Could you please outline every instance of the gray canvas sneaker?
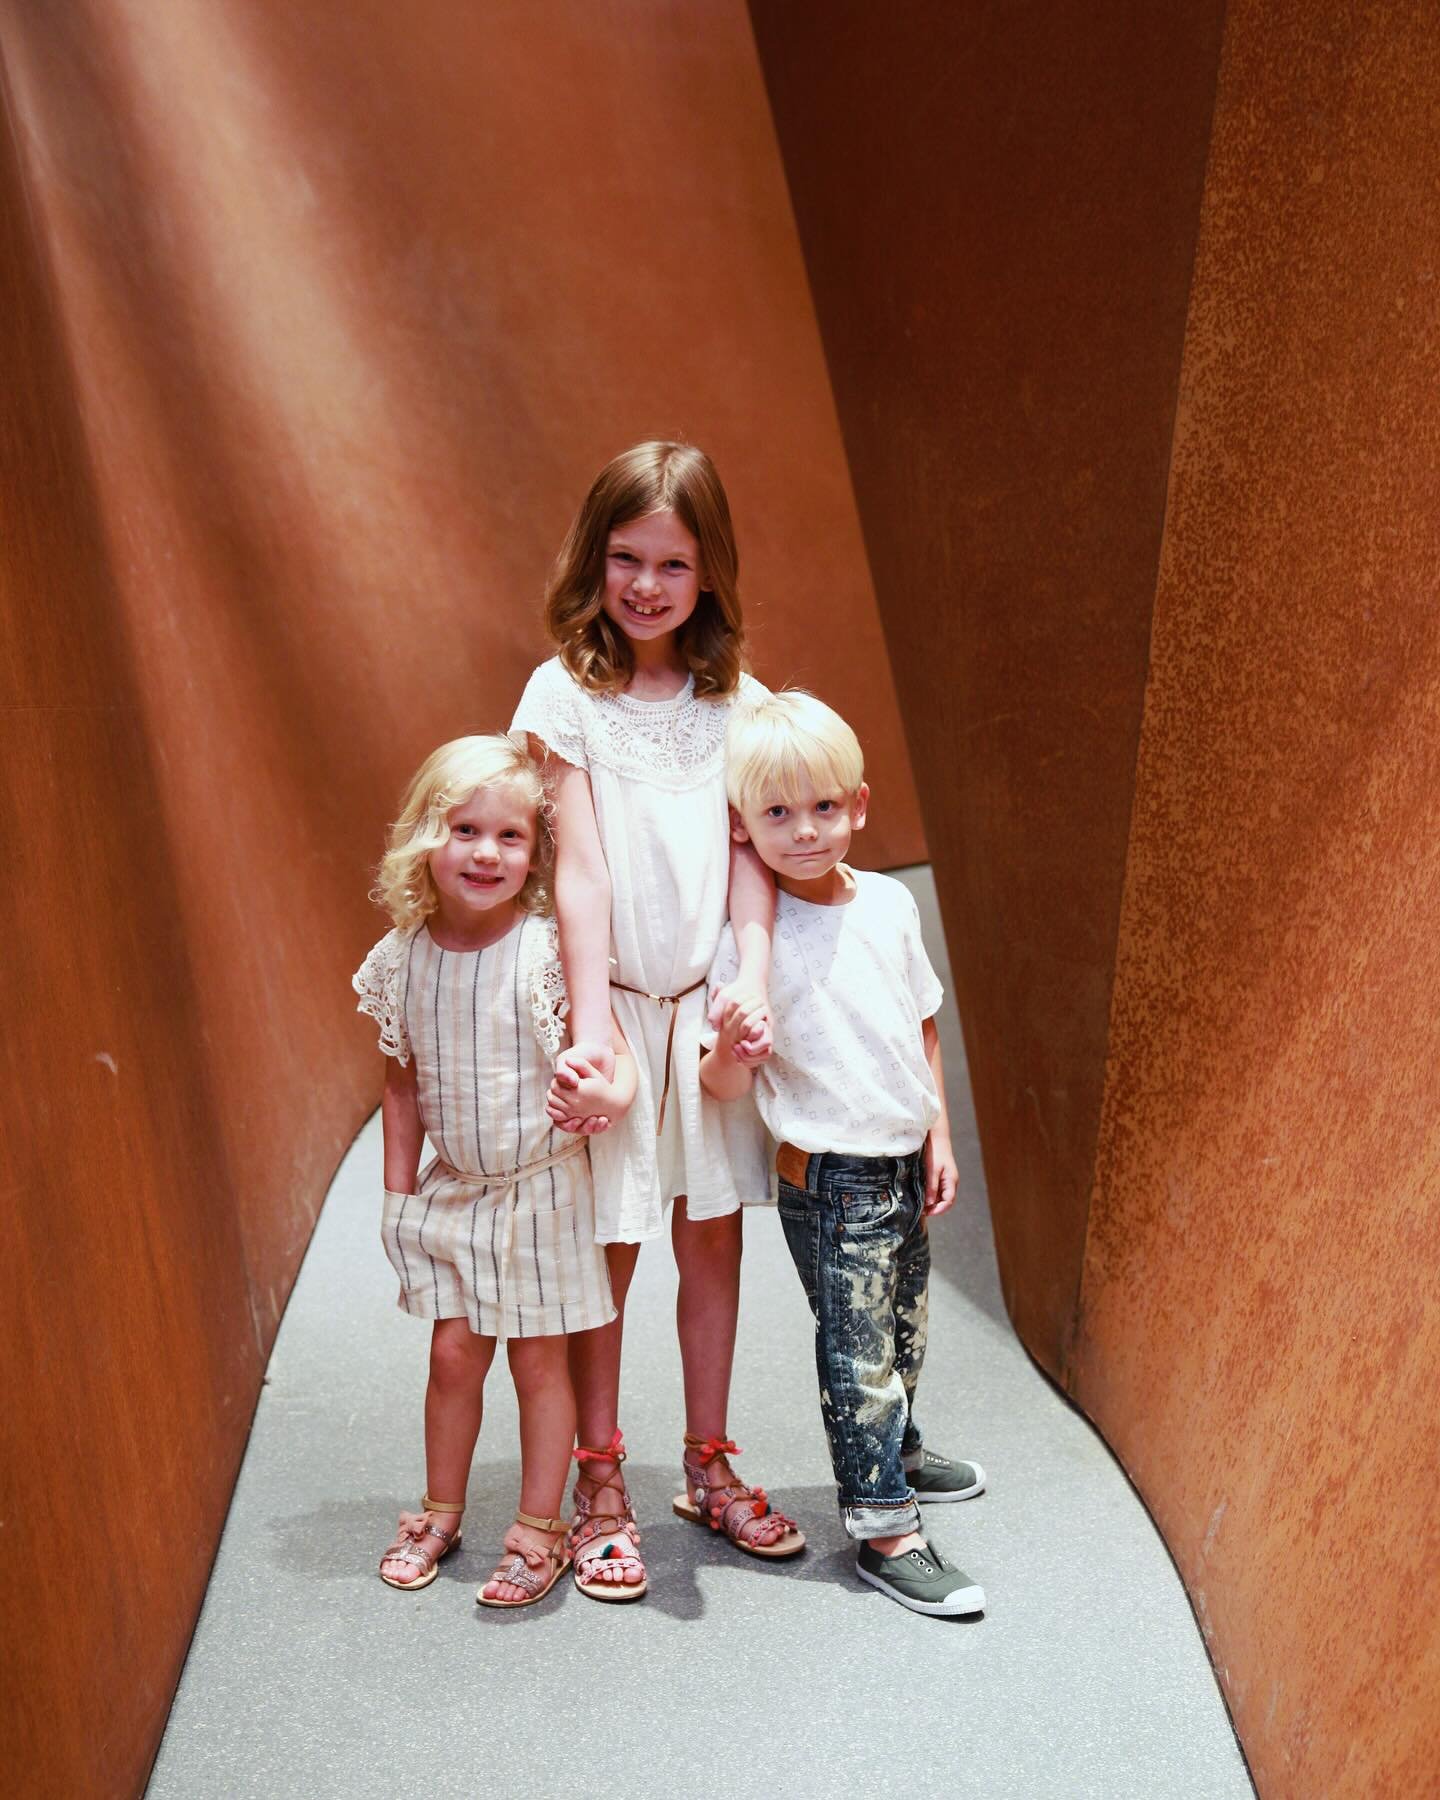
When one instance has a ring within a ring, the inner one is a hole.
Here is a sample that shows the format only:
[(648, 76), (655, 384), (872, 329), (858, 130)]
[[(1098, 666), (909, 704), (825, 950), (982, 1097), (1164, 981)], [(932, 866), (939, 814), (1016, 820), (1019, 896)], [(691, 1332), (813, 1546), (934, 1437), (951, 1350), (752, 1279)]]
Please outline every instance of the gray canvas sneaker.
[(968, 1499), (982, 1492), (985, 1486), (984, 1470), (976, 1463), (951, 1459), (925, 1449), (920, 1466), (905, 1473), (919, 1503), (941, 1503)]
[(862, 1543), (857, 1556), (856, 1571), (861, 1579), (884, 1592), (904, 1606), (919, 1613), (953, 1616), (983, 1611), (985, 1604), (983, 1589), (926, 1542), (922, 1547), (888, 1558), (881, 1556), (869, 1543)]

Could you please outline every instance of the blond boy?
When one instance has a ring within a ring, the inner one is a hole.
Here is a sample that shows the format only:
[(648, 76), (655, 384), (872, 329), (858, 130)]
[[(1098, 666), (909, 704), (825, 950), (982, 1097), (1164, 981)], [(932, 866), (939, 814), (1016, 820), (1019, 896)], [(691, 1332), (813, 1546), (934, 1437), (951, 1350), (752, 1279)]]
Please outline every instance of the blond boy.
[[(750, 842), (776, 877), (778, 896), (769, 994), (774, 1022), (774, 1055), (758, 1067), (732, 1054), (753, 1021), (732, 1002), (701, 1061), (700, 1079), (722, 1101), (751, 1092), (778, 1147), (779, 1205), (786, 1238), (814, 1315), (821, 1404), (846, 1532), (859, 1542), (859, 1576), (916, 1612), (950, 1615), (982, 1610), (984, 1593), (922, 1535), (917, 1503), (968, 1499), (985, 1486), (980, 1467), (925, 1451), (912, 1408), (926, 1343), (929, 1252), (927, 1221), (952, 1207), (958, 1174), (949, 1139), (936, 1015), (943, 993), (923, 947), (915, 901), (899, 881), (846, 865), (852, 834), (864, 826), (869, 798), (859, 742), (843, 719), (810, 694), (791, 690), (736, 709), (727, 739), (727, 789), (735, 838)], [(733, 979), (739, 959), (728, 926), (711, 972), (712, 989)]]

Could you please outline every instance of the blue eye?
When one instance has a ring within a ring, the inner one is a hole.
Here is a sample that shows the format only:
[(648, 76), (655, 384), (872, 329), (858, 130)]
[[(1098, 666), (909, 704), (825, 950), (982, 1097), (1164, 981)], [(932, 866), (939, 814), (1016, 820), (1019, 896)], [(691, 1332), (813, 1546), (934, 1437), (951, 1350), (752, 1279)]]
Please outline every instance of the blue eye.
[(817, 812), (827, 814), (835, 809), (836, 803), (831, 800), (823, 800), (817, 804)]
[(787, 809), (782, 805), (776, 804), (766, 809), (766, 816), (770, 818), (776, 819), (784, 817)]

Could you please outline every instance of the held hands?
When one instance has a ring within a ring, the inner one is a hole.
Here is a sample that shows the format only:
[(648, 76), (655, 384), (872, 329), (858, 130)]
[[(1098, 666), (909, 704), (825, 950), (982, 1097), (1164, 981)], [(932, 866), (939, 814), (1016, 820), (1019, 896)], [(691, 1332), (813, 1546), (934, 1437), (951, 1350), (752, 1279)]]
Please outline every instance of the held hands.
[(631, 1100), (620, 1091), (615, 1079), (616, 1059), (612, 1045), (583, 1041), (564, 1050), (556, 1060), (554, 1077), (546, 1099), (546, 1112), (556, 1126), (569, 1133), (589, 1135), (604, 1131), (627, 1110)]
[(925, 1189), (924, 1214), (927, 1219), (944, 1213), (954, 1205), (958, 1189), (958, 1169), (949, 1138), (933, 1131), (927, 1136), (925, 1148)]
[(613, 1085), (588, 1061), (569, 1061), (557, 1062), (554, 1077), (546, 1098), (546, 1112), (554, 1124), (566, 1132), (589, 1135), (608, 1130), (613, 1117), (617, 1117), (626, 1109), (619, 1104)]
[(730, 983), (711, 991), (707, 1016), (709, 1025), (719, 1034), (716, 1048), (729, 1054), (742, 1065), (758, 1064), (772, 1056), (774, 1046), (772, 1025), (767, 992), (761, 987), (747, 982), (742, 975)]

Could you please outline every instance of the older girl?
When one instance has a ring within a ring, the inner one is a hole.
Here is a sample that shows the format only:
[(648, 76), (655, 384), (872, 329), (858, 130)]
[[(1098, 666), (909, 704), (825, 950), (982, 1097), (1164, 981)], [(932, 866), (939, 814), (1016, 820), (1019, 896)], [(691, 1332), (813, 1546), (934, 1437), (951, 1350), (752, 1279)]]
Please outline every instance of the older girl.
[[(435, 1579), (437, 1562), (459, 1543), (467, 1482), (482, 1415), (483, 1387), (499, 1341), (504, 1340), (520, 1409), (521, 1495), (501, 1564), (476, 1598), (488, 1606), (521, 1606), (543, 1597), (569, 1562), (561, 1506), (576, 1422), (566, 1343), (615, 1319), (603, 1257), (595, 1246), (592, 1190), (585, 1140), (557, 1133), (544, 1109), (553, 1058), (563, 1045), (564, 984), (545, 880), (551, 859), (541, 774), (522, 746), (504, 737), (473, 736), (442, 745), (415, 775), (382, 863), (376, 896), (395, 922), (353, 978), (360, 1009), (378, 1022), (385, 1055), (383, 1242), (400, 1282), (399, 1306), (433, 1322), (425, 1416), (427, 1491), (419, 1513), (402, 1513), (397, 1536), (380, 1563), (381, 1579), (394, 1588), (419, 1589)], [(607, 1080), (586, 1086), (586, 1108), (601, 1129), (622, 1116), (635, 1090), (634, 1066), (622, 1042)], [(416, 1181), (423, 1138), (437, 1150)]]
[(706, 977), (730, 903), (743, 959), (734, 997), (753, 1013), (763, 992), (775, 892), (767, 873), (747, 848), (732, 873), (723, 759), (726, 719), (737, 696), (765, 692), (745, 672), (735, 544), (725, 494), (710, 459), (691, 445), (651, 441), (621, 454), (598, 475), (562, 549), (546, 595), (546, 623), (559, 654), (533, 672), (512, 724), (547, 761), (557, 807), (559, 939), (572, 1001), (573, 1048), (560, 1059), (551, 1116), (574, 1128), (591, 1108), (574, 1084), (610, 1072), (612, 1007), (639, 1068), (636, 1102), (622, 1125), (593, 1140), (598, 1230), (621, 1318), (571, 1345), (580, 1440), (573, 1549), (576, 1585), (596, 1599), (628, 1599), (644, 1589), (638, 1530), (619, 1466), (625, 1455), (617, 1417), (623, 1308), (640, 1243), (659, 1236), (672, 1203), (671, 1235), (679, 1271), (678, 1322), (687, 1416), (682, 1459), (687, 1487), (674, 1509), (757, 1556), (785, 1557), (804, 1549), (804, 1537), (730, 1470), (727, 1407), (738, 1309), (742, 1205), (768, 1201), (771, 1189), (763, 1130), (752, 1107), (724, 1109), (700, 1093), (698, 1072)]

